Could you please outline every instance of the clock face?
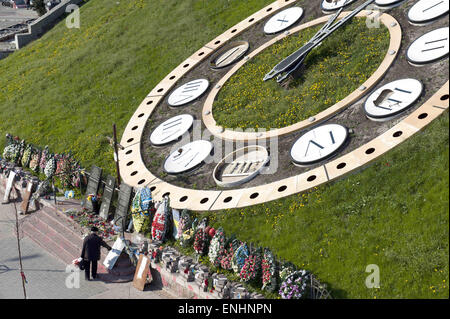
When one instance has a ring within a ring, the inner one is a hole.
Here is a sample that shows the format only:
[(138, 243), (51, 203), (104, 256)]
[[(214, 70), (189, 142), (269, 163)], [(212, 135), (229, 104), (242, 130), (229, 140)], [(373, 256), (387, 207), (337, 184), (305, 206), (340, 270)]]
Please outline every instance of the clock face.
[[(119, 152), (119, 164), (123, 181), (131, 186), (151, 188), (153, 197), (158, 200), (169, 193), (172, 208), (201, 211), (243, 207), (266, 202), (302, 192), (357, 171), (409, 138), (447, 110), (449, 97), (448, 74), (448, 22), (440, 16), (445, 9), (439, 0), (413, 2), (388, 0), (366, 1), (302, 1), (287, 0), (273, 2), (225, 31), (196, 51), (171, 72), (147, 95), (130, 120), (119, 143), (125, 148)], [(231, 126), (229, 119), (233, 116), (245, 123), (252, 114), (256, 121), (275, 115), (284, 120), (299, 113), (303, 118), (293, 124), (285, 125), (242, 127)], [(264, 74), (291, 57), (290, 67), (283, 70), (287, 82), (277, 82), (277, 75), (263, 83)], [(300, 94), (302, 87), (313, 93), (304, 108), (286, 111), (282, 108), (289, 97), (297, 105), (307, 98)], [(225, 120), (218, 124), (215, 105), (226, 93), (230, 97)], [(376, 16), (370, 8), (355, 12), (364, 2), (392, 8)], [(357, 52), (347, 53), (346, 48), (358, 45), (372, 35), (372, 39)], [(236, 101), (244, 99), (252, 95), (243, 108), (254, 113), (241, 113)], [(349, 67), (353, 61), (365, 68), (355, 71)], [(240, 84), (235, 91), (226, 91), (231, 82)], [(422, 20), (410, 16), (419, 8), (425, 13), (419, 15)], [(311, 81), (316, 76), (312, 71), (326, 75), (319, 81)], [(276, 56), (276, 60), (266, 64), (263, 56)], [(329, 106), (319, 109), (324, 102), (338, 96)], [(409, 21), (428, 21), (426, 25), (412, 25)], [(298, 38), (296, 45), (287, 50), (289, 42)], [(352, 83), (344, 93), (342, 85), (347, 83)], [(339, 59), (335, 65), (328, 65), (333, 59)], [(306, 106), (313, 108), (312, 112), (306, 114)], [(339, 23), (348, 18), (345, 28)], [(340, 75), (337, 69), (349, 68)], [(269, 100), (265, 109), (260, 105)], [(309, 22), (300, 25), (301, 18)], [(241, 75), (253, 81), (243, 81)]]

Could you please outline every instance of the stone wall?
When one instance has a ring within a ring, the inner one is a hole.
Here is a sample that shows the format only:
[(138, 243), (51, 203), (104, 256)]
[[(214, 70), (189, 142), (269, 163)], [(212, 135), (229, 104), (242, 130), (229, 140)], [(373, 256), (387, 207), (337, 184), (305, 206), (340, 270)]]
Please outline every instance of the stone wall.
[(14, 52), (15, 51), (0, 51), (0, 60), (7, 57), (8, 55)]

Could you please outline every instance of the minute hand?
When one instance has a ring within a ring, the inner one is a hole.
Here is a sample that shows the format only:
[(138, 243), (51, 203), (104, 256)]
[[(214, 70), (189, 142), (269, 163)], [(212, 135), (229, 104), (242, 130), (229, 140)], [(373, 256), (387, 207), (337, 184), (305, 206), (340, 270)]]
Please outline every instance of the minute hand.
[(270, 72), (266, 74), (263, 80), (266, 81), (283, 72), (285, 72), (291, 69), (295, 66), (298, 65), (298, 61), (305, 58), (307, 54), (335, 31), (356, 15), (375, 0), (368, 0), (353, 11), (350, 14), (343, 18), (332, 26), (322, 31), (320, 35), (316, 34), (310, 41), (276, 65)]

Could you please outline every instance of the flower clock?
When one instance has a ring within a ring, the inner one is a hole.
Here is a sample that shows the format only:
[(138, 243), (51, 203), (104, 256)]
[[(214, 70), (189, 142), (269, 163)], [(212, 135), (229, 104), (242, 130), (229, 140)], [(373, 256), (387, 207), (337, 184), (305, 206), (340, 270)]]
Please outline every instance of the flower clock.
[[(449, 40), (447, 23), (448, 1), (428, 0), (413, 1), (385, 0), (369, 0), (305, 1), (285, 0), (274, 2), (254, 13), (198, 49), (150, 90), (131, 118), (123, 133), (120, 143), (124, 148), (119, 153), (120, 172), (124, 182), (134, 187), (148, 187), (157, 201), (170, 194), (172, 208), (200, 211), (230, 209), (263, 203), (308, 190), (358, 171), (420, 131), (447, 110), (449, 105), (448, 65)], [(40, 162), (46, 162), (47, 155), (44, 149)]]

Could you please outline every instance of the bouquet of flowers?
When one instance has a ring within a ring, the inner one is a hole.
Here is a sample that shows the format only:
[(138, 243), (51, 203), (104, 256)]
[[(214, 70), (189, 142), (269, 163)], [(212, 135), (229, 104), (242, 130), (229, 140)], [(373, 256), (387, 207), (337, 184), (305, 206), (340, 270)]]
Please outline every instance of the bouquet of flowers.
[(49, 178), (53, 177), (56, 171), (56, 161), (53, 155), (46, 155), (48, 156), (46, 164), (44, 170), (44, 174), (45, 174), (47, 178)]
[(180, 217), (179, 226), (180, 232), (183, 233), (190, 228), (192, 223), (190, 215), (188, 211), (189, 210), (184, 209), (181, 213)]
[(180, 221), (180, 226), (182, 231), (182, 235), (180, 237), (180, 245), (184, 247), (187, 247), (192, 244), (196, 230), (197, 223), (197, 219), (195, 218), (193, 222), (191, 222), (191, 218), (188, 212), (184, 210), (181, 214)]
[(39, 173), (40, 169), (40, 165), (39, 167), (41, 153), (40, 150), (33, 150), (30, 161), (29, 166), (30, 169), (37, 173)]
[(39, 165), (40, 171), (44, 172), (48, 158), (49, 158), (49, 151), (48, 146), (45, 146), (45, 147), (41, 154)]
[(98, 215), (94, 214), (86, 209), (80, 211), (69, 210), (65, 212), (68, 217), (83, 227), (87, 227), (89, 228), (93, 226), (97, 227), (99, 230), (99, 235), (106, 240), (112, 239), (116, 234), (113, 228), (110, 224), (106, 222)]
[(262, 289), (267, 291), (274, 292), (277, 288), (277, 265), (274, 257), (271, 251), (267, 248), (265, 248), (262, 263)]
[(3, 153), (3, 158), (8, 161), (14, 161), (14, 160), (19, 152), (20, 150), (20, 146), (16, 144), (11, 144), (7, 146), (6, 146)]
[(240, 245), (241, 244), (233, 235), (227, 242), (225, 246), (225, 247), (220, 263), (221, 268), (228, 270), (232, 270), (232, 264), (231, 264), (233, 256), (236, 250)]
[(151, 192), (149, 188), (145, 187), (137, 191), (135, 196), (132, 202), (131, 211), (133, 220), (133, 224), (136, 232), (140, 233), (141, 232), (146, 233), (151, 230), (151, 221), (149, 212), (151, 200)]
[(58, 175), (62, 173), (63, 166), (66, 158), (65, 155), (66, 154), (55, 154), (54, 156), (56, 165), (55, 174)]
[(254, 281), (260, 279), (261, 275), (261, 250), (259, 247), (258, 249), (249, 255), (245, 260), (245, 262), (239, 274), (239, 276), (243, 282)]
[(224, 232), (222, 227), (220, 227), (215, 233), (214, 237), (211, 239), (208, 256), (210, 261), (215, 267), (219, 267), (225, 250), (225, 237)]
[(288, 262), (284, 263), (283, 263), (280, 268), (280, 274), (279, 272), (280, 281), (282, 282), (286, 280), (286, 278), (294, 272), (295, 272), (296, 268), (292, 263)]
[(246, 243), (240, 243), (242, 244), (238, 247), (233, 255), (231, 262), (231, 265), (234, 272), (239, 274), (241, 270), (245, 263), (245, 261), (249, 256), (249, 251), (247, 246)]
[(23, 139), (18, 145), (17, 152), (15, 154), (14, 160), (13, 158), (14, 163), (19, 164), (21, 163), (22, 156), (25, 149), (25, 142)]
[(28, 168), (31, 160), (32, 151), (32, 147), (31, 145), (27, 145), (25, 149), (23, 154), (21, 163), (23, 168)]
[(71, 164), (72, 177), (71, 184), (75, 187), (79, 187), (82, 182), (81, 176), (85, 173), (82, 173), (81, 167), (78, 162), (74, 162), (76, 163)]
[(282, 299), (298, 299), (305, 298), (307, 295), (309, 283), (311, 279), (310, 273), (305, 270), (300, 270), (294, 272), (287, 277), (282, 283), (280, 288), (279, 293)]
[(64, 188), (69, 188), (76, 187), (74, 183), (73, 184), (73, 179), (76, 173), (76, 169), (74, 160), (70, 154), (69, 155), (63, 154), (57, 162), (57, 168), (56, 173), (61, 175), (61, 181)]
[(168, 232), (169, 227), (170, 219), (169, 199), (165, 197), (163, 201), (157, 209), (157, 210), (153, 219), (152, 226), (152, 240), (164, 241)]
[(204, 256), (208, 251), (209, 237), (204, 228), (198, 228), (194, 239), (194, 246), (193, 246), (196, 253), (202, 256)]

